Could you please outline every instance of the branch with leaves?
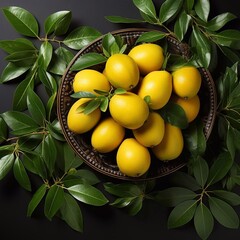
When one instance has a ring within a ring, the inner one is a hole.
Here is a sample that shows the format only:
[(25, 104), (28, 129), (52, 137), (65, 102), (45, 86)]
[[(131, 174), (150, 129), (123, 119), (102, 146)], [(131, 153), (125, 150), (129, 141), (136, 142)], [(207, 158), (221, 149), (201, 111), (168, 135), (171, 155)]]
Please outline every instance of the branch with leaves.
[[(199, 126), (191, 129), (192, 133), (186, 136), (186, 143), (191, 151), (191, 156), (186, 171), (178, 171), (167, 177), (171, 187), (164, 189), (159, 189), (156, 179), (143, 182), (103, 183), (104, 190), (100, 191), (98, 187), (101, 182), (93, 172), (86, 168), (82, 160), (76, 155), (64, 139), (56, 113), (56, 97), (60, 80), (76, 51), (81, 49), (102, 34), (98, 31), (88, 26), (81, 26), (69, 32), (72, 17), (70, 11), (62, 11), (54, 13), (47, 17), (43, 23), (45, 36), (39, 36), (39, 27), (36, 18), (28, 11), (19, 7), (6, 7), (1, 10), (9, 22), (22, 37), (14, 40), (0, 40), (0, 48), (8, 54), (5, 59), (8, 63), (1, 75), (1, 83), (6, 84), (14, 81), (18, 83), (14, 93), (12, 110), (0, 114), (0, 181), (12, 170), (16, 180), (26, 191), (32, 191), (31, 177), (38, 177), (39, 185), (28, 206), (27, 216), (32, 215), (40, 202), (44, 201), (44, 214), (50, 220), (55, 216), (61, 217), (72, 229), (83, 232), (83, 218), (79, 202), (96, 206), (101, 206), (109, 203), (110, 206), (125, 209), (131, 215), (136, 215), (142, 208), (144, 201), (155, 201), (164, 206), (172, 208), (168, 221), (168, 228), (177, 228), (193, 220), (197, 235), (202, 239), (207, 239), (213, 230), (215, 220), (227, 228), (239, 228), (239, 218), (234, 207), (240, 205), (240, 197), (235, 191), (235, 186), (240, 184), (240, 168), (236, 157), (240, 147), (238, 140), (240, 135), (240, 85), (238, 68), (240, 31), (235, 29), (225, 29), (228, 23), (236, 19), (236, 15), (226, 12), (209, 19), (210, 7), (210, 0), (166, 0), (160, 7), (157, 15), (157, 10), (152, 0), (133, 0), (133, 3), (143, 19), (134, 19), (118, 16), (109, 16), (105, 18), (114, 23), (129, 23), (138, 25), (143, 23), (158, 31), (149, 31), (140, 36), (137, 42), (152, 42), (163, 38), (169, 35), (188, 44), (191, 49), (191, 61), (198, 65), (209, 69), (214, 73), (218, 66), (218, 56), (225, 56), (226, 63), (224, 74), (216, 74), (215, 83), (217, 87), (218, 101), (216, 122), (210, 141), (206, 141)], [(74, 64), (73, 71), (82, 69), (97, 64), (105, 62), (108, 57), (116, 51), (124, 51), (125, 46), (121, 43), (120, 39), (113, 39), (111, 34), (106, 34), (103, 43), (104, 55), (91, 53), (85, 55)], [(44, 90), (44, 97), (36, 92), (38, 86), (42, 86)], [(104, 193), (112, 195), (113, 201), (109, 202)], [(75, 97), (82, 97), (81, 92)], [(109, 98), (102, 93), (102, 98)], [(213, 148), (217, 142), (218, 149)]]
[[(7, 7), (2, 10), (9, 23), (24, 37), (13, 40), (0, 40), (0, 48), (8, 54), (5, 59), (8, 63), (1, 75), (1, 83), (5, 84), (13, 81), (18, 83), (13, 98), (13, 109), (2, 113), (0, 117), (0, 179), (3, 179), (12, 169), (17, 182), (28, 191), (32, 191), (31, 176), (36, 176), (39, 180), (39, 185), (28, 206), (27, 216), (31, 216), (41, 201), (44, 201), (44, 214), (50, 220), (56, 215), (65, 221), (69, 226), (77, 231), (83, 231), (83, 219), (79, 202), (96, 206), (103, 206), (109, 201), (95, 185), (101, 183), (95, 174), (84, 167), (83, 160), (76, 156), (64, 139), (56, 113), (56, 98), (60, 79), (66, 68), (73, 57), (75, 52), (101, 35), (99, 31), (87, 26), (78, 27), (69, 33), (68, 31), (71, 21), (71, 12), (67, 11), (56, 12), (47, 17), (44, 23), (45, 37), (39, 36), (39, 28), (37, 20), (31, 13), (21, 7)], [(38, 95), (36, 89), (42, 85), (46, 96)]]

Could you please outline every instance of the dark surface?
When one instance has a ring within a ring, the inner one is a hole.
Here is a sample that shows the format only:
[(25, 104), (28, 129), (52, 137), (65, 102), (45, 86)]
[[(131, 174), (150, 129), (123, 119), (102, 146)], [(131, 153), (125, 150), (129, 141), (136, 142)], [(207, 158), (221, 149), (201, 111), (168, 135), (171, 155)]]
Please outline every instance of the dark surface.
[[(0, 239), (4, 240), (23, 239), (27, 240), (42, 239), (75, 240), (79, 239), (83, 240), (110, 239), (118, 240), (123, 239), (136, 239), (140, 240), (147, 239), (167, 239), (171, 240), (180, 239), (184, 239), (193, 240), (198, 238), (192, 225), (190, 224), (179, 229), (173, 230), (167, 230), (167, 218), (169, 210), (149, 201), (145, 201), (142, 211), (136, 217), (130, 217), (122, 211), (109, 207), (92, 207), (80, 204), (82, 210), (84, 221), (84, 231), (82, 234), (75, 232), (59, 219), (55, 218), (50, 223), (43, 215), (41, 207), (35, 213), (32, 218), (27, 218), (26, 215), (27, 206), (33, 194), (27, 192), (18, 186), (10, 173), (4, 180), (0, 182)], [(79, 26), (86, 25), (94, 27), (103, 33), (121, 28), (125, 26), (111, 24), (103, 18), (107, 15), (117, 15), (128, 16), (134, 18), (138, 18), (138, 13), (131, 0), (43, 0), (39, 1), (21, 0), (0, 0), (0, 7), (9, 6), (17, 6), (25, 8), (35, 15), (41, 27), (45, 18), (52, 13), (61, 10), (71, 10), (73, 15), (73, 26)], [(239, 1), (233, 0), (223, 1), (215, 0), (211, 0), (212, 15), (228, 11), (240, 16), (240, 6)], [(0, 111), (1, 113), (11, 108), (13, 91), (15, 86), (14, 84), (5, 85), (0, 85)], [(240, 234), (240, 230), (235, 230), (227, 229), (215, 223), (214, 231), (209, 239), (218, 239), (222, 240), (227, 239), (239, 239)], [(0, 40), (13, 39), (20, 37), (6, 20), (1, 11), (0, 16)], [(6, 63), (3, 59), (5, 54), (0, 50), (0, 71), (2, 71)], [(239, 28), (239, 21), (235, 21), (232, 26)], [(112, 180), (100, 175), (98, 176), (105, 181)], [(154, 0), (158, 5), (163, 1)], [(162, 178), (159, 183), (163, 183), (166, 179)]]

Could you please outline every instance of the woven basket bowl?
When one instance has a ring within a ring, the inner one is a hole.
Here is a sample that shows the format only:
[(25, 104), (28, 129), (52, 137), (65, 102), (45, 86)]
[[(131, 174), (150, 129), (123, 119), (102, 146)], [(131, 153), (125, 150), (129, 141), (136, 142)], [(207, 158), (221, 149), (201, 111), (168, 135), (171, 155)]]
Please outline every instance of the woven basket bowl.
[[(152, 157), (152, 163), (146, 175), (136, 178), (128, 177), (120, 172), (116, 164), (116, 152), (105, 154), (100, 154), (91, 147), (90, 140), (91, 132), (79, 135), (74, 133), (68, 129), (67, 122), (67, 115), (70, 108), (76, 99), (71, 98), (70, 95), (73, 93), (72, 86), (73, 79), (76, 73), (70, 70), (72, 66), (79, 57), (87, 53), (92, 52), (102, 53), (102, 36), (78, 52), (67, 68), (65, 74), (63, 75), (61, 84), (59, 90), (57, 104), (58, 117), (66, 140), (78, 156), (80, 156), (87, 165), (98, 172), (111, 177), (124, 180), (147, 180), (162, 177), (174, 172), (186, 165), (187, 160), (184, 156), (167, 162), (163, 162)], [(201, 105), (199, 116), (202, 120), (204, 125), (204, 132), (206, 139), (208, 139), (212, 130), (216, 113), (216, 92), (213, 80), (208, 70), (201, 68), (199, 69), (203, 79), (201, 88), (199, 94)], [(113, 35), (120, 35), (124, 40), (128, 46), (128, 50), (132, 48), (137, 38), (143, 33), (149, 31), (149, 29), (129, 28), (112, 32)], [(168, 46), (168, 51), (172, 53), (181, 55), (184, 57), (188, 58), (190, 54), (189, 50), (189, 46), (178, 41), (172, 37), (167, 37), (166, 39)], [(97, 65), (92, 69), (103, 70), (104, 65)]]

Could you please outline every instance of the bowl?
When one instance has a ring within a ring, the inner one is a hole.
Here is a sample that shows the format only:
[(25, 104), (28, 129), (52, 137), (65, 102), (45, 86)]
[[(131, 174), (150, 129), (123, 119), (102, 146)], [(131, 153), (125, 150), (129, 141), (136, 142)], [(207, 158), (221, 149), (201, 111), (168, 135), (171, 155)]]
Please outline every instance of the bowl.
[[(99, 153), (92, 148), (90, 141), (91, 132), (84, 134), (76, 134), (69, 130), (67, 123), (67, 115), (70, 108), (76, 99), (73, 99), (70, 95), (73, 93), (72, 84), (76, 72), (72, 71), (71, 70), (72, 65), (76, 62), (79, 57), (87, 53), (92, 52), (102, 53), (102, 37), (100, 37), (87, 46), (80, 50), (76, 55), (67, 68), (62, 78), (58, 93), (57, 106), (58, 117), (62, 128), (63, 134), (66, 140), (78, 156), (82, 158), (84, 162), (94, 170), (108, 176), (119, 179), (126, 180), (147, 180), (154, 179), (168, 175), (180, 169), (187, 164), (188, 160), (184, 157), (180, 157), (174, 160), (166, 162), (156, 160), (152, 161), (150, 168), (146, 174), (137, 178), (127, 176), (120, 172), (117, 166), (115, 156), (115, 152), (104, 154)], [(201, 110), (199, 114), (204, 126), (204, 134), (207, 140), (211, 133), (214, 123), (216, 112), (216, 91), (213, 79), (209, 71), (203, 68), (199, 68), (202, 78), (202, 85), (199, 93), (201, 104)], [(132, 28), (111, 32), (112, 34), (121, 36), (130, 50), (134, 45), (136, 40), (142, 33), (150, 31), (150, 29)], [(188, 59), (191, 53), (188, 45), (180, 42), (173, 37), (169, 36), (166, 39), (168, 46), (168, 51), (182, 56)], [(98, 70), (102, 68), (100, 65), (93, 67)]]

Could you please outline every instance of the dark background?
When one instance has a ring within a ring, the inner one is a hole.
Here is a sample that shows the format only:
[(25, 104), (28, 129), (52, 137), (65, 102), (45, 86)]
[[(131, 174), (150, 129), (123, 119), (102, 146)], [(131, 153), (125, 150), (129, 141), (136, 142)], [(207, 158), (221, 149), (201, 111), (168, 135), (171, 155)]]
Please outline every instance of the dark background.
[[(184, 239), (193, 240), (198, 238), (193, 226), (190, 224), (175, 230), (167, 230), (167, 218), (169, 213), (169, 209), (164, 208), (152, 202), (145, 201), (142, 211), (136, 216), (132, 217), (120, 210), (109, 207), (93, 207), (80, 204), (82, 210), (84, 221), (84, 231), (82, 234), (74, 231), (59, 219), (55, 218), (50, 222), (43, 216), (42, 209), (37, 210), (32, 218), (27, 218), (26, 215), (27, 206), (32, 196), (32, 193), (28, 193), (19, 186), (10, 174), (4, 180), (0, 182), (0, 239), (5, 240), (22, 239), (26, 240), (35, 239), (83, 240), (110, 239), (118, 240), (123, 239), (136, 239), (140, 240), (147, 239), (169, 239), (167, 240)], [(54, 12), (62, 10), (71, 10), (73, 17), (73, 27), (86, 25), (93, 27), (104, 33), (124, 27), (125, 26), (111, 24), (104, 19), (104, 16), (111, 15), (118, 15), (135, 18), (139, 17), (138, 12), (131, 0), (41, 0), (37, 1), (23, 0), (0, 0), (0, 7), (15, 5), (26, 9), (32, 13), (39, 21), (40, 26), (43, 26), (43, 22), (46, 17)], [(211, 16), (230, 11), (240, 17), (240, 4), (238, 0), (229, 0), (225, 1), (211, 0)], [(0, 113), (9, 110), (11, 107), (12, 95), (15, 88), (15, 84), (5, 84), (0, 86)], [(210, 239), (239, 239), (240, 234), (240, 230), (233, 230), (222, 227), (216, 223)], [(2, 12), (0, 12), (0, 40), (10, 40), (20, 37), (10, 25), (4, 17)], [(0, 50), (0, 71), (1, 73), (6, 64), (4, 60), (4, 53)], [(239, 28), (239, 19), (233, 22), (228, 27)], [(156, 6), (159, 6), (163, 1), (159, 0), (155, 0)], [(109, 180), (104, 177), (99, 175), (104, 180)], [(167, 178), (159, 180), (164, 182)], [(240, 215), (239, 207), (238, 211)]]

